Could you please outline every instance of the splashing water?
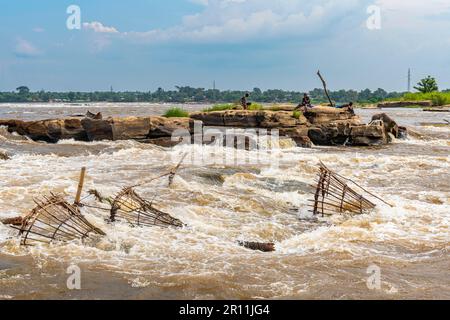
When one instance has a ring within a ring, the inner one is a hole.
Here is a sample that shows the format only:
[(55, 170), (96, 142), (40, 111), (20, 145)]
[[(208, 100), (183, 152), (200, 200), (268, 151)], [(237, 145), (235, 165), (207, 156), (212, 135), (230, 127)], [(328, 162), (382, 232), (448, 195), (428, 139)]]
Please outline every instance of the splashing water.
[[(87, 219), (106, 232), (108, 236), (82, 244), (77, 242), (64, 245), (21, 247), (16, 230), (0, 225), (0, 299), (31, 298), (171, 298), (175, 299), (212, 298), (240, 299), (253, 298), (389, 298), (450, 298), (449, 222), (450, 216), (450, 127), (419, 126), (421, 122), (440, 122), (441, 114), (425, 113), (416, 110), (387, 110), (388, 114), (400, 123), (422, 134), (426, 138), (397, 141), (388, 146), (372, 148), (331, 147), (295, 148), (286, 141), (265, 159), (267, 164), (276, 157), (280, 166), (260, 165), (231, 166), (217, 165), (202, 166), (186, 164), (169, 189), (166, 179), (137, 189), (142, 196), (154, 200), (158, 207), (188, 225), (185, 229), (132, 228), (126, 223), (107, 224), (107, 211), (83, 208)], [(60, 192), (70, 199), (75, 195), (79, 170), (83, 165), (88, 167), (85, 190), (96, 189), (107, 195), (116, 194), (123, 186), (137, 184), (143, 179), (158, 175), (173, 164), (172, 159), (180, 158), (186, 151), (195, 152), (198, 146), (182, 146), (169, 149), (128, 141), (85, 143), (65, 140), (53, 145), (33, 142), (0, 129), (0, 144), (13, 158), (8, 161), (0, 161), (0, 218), (7, 218), (26, 213), (34, 206), (33, 198), (43, 193)], [(349, 177), (395, 205), (394, 209), (379, 202), (373, 214), (357, 216), (312, 217), (310, 212), (311, 186), (316, 175), (319, 159), (339, 174)], [(75, 112), (58, 106), (22, 107), (0, 105), (0, 113), (20, 116), (20, 112), (28, 111), (27, 118), (48, 118), (48, 113), (68, 115)], [(159, 114), (165, 106), (137, 106), (121, 105), (117, 107), (96, 105), (95, 110), (108, 114)], [(66, 288), (66, 268), (73, 263), (82, 269), (82, 290), (74, 292)], [(250, 251), (237, 245), (238, 240), (275, 242), (277, 251), (273, 253), (262, 253)], [(381, 290), (370, 290), (367, 286), (367, 268), (374, 263), (381, 268)], [(239, 157), (251, 156), (252, 151), (234, 153), (233, 149), (222, 148), (219, 153), (215, 148), (206, 153), (211, 163), (231, 152)], [(359, 111), (365, 120), (370, 119), (374, 110)], [(87, 199), (88, 204), (99, 206), (93, 199)]]

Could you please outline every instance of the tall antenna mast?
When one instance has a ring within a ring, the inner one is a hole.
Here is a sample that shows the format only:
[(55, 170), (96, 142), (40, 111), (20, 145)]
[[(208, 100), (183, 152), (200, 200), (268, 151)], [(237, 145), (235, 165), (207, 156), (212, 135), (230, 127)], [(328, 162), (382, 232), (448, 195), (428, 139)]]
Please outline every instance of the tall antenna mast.
[(409, 67), (408, 72), (408, 80), (407, 91), (410, 92), (411, 92), (411, 70)]

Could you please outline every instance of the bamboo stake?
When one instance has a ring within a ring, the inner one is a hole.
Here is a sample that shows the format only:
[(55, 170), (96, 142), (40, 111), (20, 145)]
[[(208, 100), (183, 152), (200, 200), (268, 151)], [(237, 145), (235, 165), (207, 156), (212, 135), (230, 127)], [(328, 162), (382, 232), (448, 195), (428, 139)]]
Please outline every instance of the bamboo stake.
[(82, 167), (80, 175), (80, 177), (77, 192), (75, 199), (75, 200), (74, 204), (78, 206), (79, 206), (81, 198), (81, 195), (84, 184), (85, 175), (86, 171), (86, 167)]

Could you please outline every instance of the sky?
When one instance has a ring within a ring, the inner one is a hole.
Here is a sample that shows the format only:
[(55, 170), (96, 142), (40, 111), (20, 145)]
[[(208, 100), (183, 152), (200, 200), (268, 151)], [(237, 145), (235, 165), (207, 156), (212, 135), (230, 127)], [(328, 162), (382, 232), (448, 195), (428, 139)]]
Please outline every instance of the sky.
[[(109, 90), (111, 85), (115, 91), (154, 91), (159, 87), (170, 90), (177, 86), (212, 88), (214, 80), (218, 89), (225, 90), (279, 89), (305, 91), (322, 86), (315, 72), (320, 69), (331, 90), (348, 89), (358, 90), (383, 88), (388, 91), (407, 91), (407, 70), (411, 67), (413, 85), (427, 75), (435, 76), (441, 89), (450, 89), (450, 0), (165, 0), (38, 0), (0, 0), (0, 91), (12, 91), (19, 86), (28, 86), (31, 90), (62, 91), (80, 91)], [(76, 15), (73, 6), (79, 7), (80, 16)]]

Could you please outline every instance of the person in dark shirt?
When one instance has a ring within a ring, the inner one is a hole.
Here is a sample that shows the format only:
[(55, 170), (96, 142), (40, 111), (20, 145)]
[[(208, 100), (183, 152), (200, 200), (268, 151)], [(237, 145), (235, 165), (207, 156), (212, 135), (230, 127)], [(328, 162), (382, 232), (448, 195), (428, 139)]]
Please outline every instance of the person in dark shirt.
[(311, 100), (309, 96), (305, 92), (301, 105), (302, 106), (306, 107), (311, 108)]
[(309, 96), (305, 93), (303, 98), (301, 104), (298, 105), (296, 109), (301, 110), (304, 112), (308, 111), (307, 110), (307, 108), (312, 108), (311, 100)]
[(246, 101), (249, 97), (250, 96), (249, 93), (246, 93), (241, 99), (241, 106), (242, 106), (244, 110), (248, 110), (248, 107), (252, 104)]
[(343, 109), (347, 108), (350, 112), (354, 114), (353, 102), (351, 102), (349, 103), (344, 105), (338, 106), (335, 107), (339, 109)]

